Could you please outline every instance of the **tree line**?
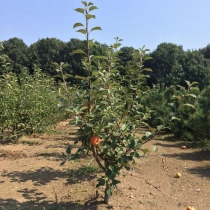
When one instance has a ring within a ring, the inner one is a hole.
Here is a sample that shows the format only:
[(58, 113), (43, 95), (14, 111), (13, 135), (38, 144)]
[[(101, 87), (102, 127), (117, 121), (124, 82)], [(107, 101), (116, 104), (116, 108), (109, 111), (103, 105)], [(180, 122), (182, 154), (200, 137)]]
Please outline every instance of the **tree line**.
[[(77, 83), (79, 81), (73, 77), (76, 75), (87, 76), (81, 63), (81, 59), (85, 56), (81, 54), (74, 54), (73, 50), (80, 49), (86, 52), (87, 48), (86, 41), (72, 38), (67, 43), (55, 38), (47, 38), (41, 39), (29, 46), (26, 45), (23, 40), (15, 37), (7, 40), (2, 43), (4, 48), (0, 53), (3, 55), (7, 55), (7, 63), (11, 63), (5, 68), (0, 65), (0, 74), (11, 72), (19, 74), (23, 68), (27, 69), (31, 75), (34, 73), (36, 69), (41, 69), (43, 73), (47, 73), (51, 76), (56, 76), (57, 74), (55, 63), (64, 63), (63, 68), (67, 80), (73, 83)], [(198, 82), (201, 90), (206, 86), (210, 85), (210, 44), (203, 48), (196, 50), (189, 50), (185, 51), (182, 46), (171, 43), (162, 43), (157, 46), (157, 48), (149, 54), (153, 59), (149, 60), (144, 63), (145, 67), (151, 68), (152, 72), (148, 73), (150, 77), (146, 80), (146, 84), (151, 87), (155, 84), (164, 84), (165, 86), (176, 85), (180, 85), (185, 86), (186, 84), (185, 80)], [(132, 47), (121, 47), (119, 57), (119, 63), (117, 68), (123, 76), (129, 74), (127, 70), (133, 63), (133, 53), (135, 49)], [(106, 49), (110, 46), (97, 42), (96, 41), (91, 49), (92, 50), (91, 54), (96, 55), (106, 55)]]

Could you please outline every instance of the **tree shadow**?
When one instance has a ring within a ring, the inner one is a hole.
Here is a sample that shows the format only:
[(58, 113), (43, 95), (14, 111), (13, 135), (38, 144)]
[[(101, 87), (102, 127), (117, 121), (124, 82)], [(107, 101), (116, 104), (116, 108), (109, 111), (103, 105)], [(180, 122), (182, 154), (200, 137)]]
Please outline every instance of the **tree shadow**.
[[(37, 186), (50, 184), (49, 183), (54, 180), (58, 180), (61, 178), (66, 178), (65, 186), (69, 185), (83, 182), (84, 181), (90, 181), (97, 177), (96, 171), (92, 171), (84, 166), (77, 169), (68, 170), (64, 172), (47, 167), (43, 167), (35, 171), (29, 171), (23, 172), (15, 171), (3, 174), (2, 176), (10, 178), (10, 182), (14, 182), (23, 183), (31, 180), (35, 184), (33, 189), (24, 188), (16, 191), (21, 194), (24, 199), (28, 201), (24, 202), (20, 202), (12, 198), (6, 199), (0, 199), (0, 209), (4, 210), (8, 209), (15, 210), (27, 210), (29, 209), (40, 210), (44, 209), (49, 210), (61, 210), (78, 209), (82, 210), (91, 209), (97, 209), (97, 206), (101, 204), (103, 201), (92, 203), (87, 207), (84, 202), (82, 205), (80, 200), (73, 202), (68, 200), (64, 202), (62, 199), (60, 200), (56, 198), (56, 191), (54, 198), (47, 198), (45, 194), (37, 190), (36, 187)], [(59, 197), (62, 192), (59, 192), (58, 197)]]
[(210, 178), (210, 165), (207, 166), (199, 167), (192, 168), (187, 170), (189, 173), (198, 175), (204, 177)]
[(90, 171), (91, 169), (85, 171), (84, 167), (81, 167), (77, 169), (73, 169), (65, 171), (55, 170), (53, 168), (47, 167), (41, 167), (40, 169), (33, 171), (19, 172), (21, 171), (15, 171), (3, 174), (2, 177), (6, 177), (10, 178), (10, 182), (16, 182), (21, 183), (29, 181), (33, 182), (35, 186), (45, 185), (53, 181), (60, 180), (58, 179), (65, 178), (66, 180), (66, 185), (71, 184), (79, 182), (88, 180), (89, 181), (97, 177), (94, 170), (94, 173)]
[[(188, 152), (185, 151), (185, 152), (176, 153), (172, 154), (163, 154), (162, 156), (171, 158), (175, 158), (180, 159), (184, 161), (190, 160), (191, 161), (199, 162), (208, 161), (210, 160), (210, 152), (208, 151), (202, 151)], [(201, 166), (192, 168), (188, 168), (187, 170), (189, 173), (198, 175), (202, 177), (206, 177), (210, 178), (210, 165), (205, 165)]]
[(43, 158), (43, 159), (51, 161), (58, 161), (62, 162), (64, 159), (64, 157), (62, 153), (58, 152), (40, 152), (42, 153), (37, 153), (33, 156), (38, 157)]
[(32, 181), (36, 183), (38, 185), (44, 185), (48, 183), (53, 180), (59, 180), (57, 179), (66, 177), (66, 172), (64, 172), (57, 170), (52, 169), (54, 168), (46, 167), (41, 167), (40, 169), (33, 171), (19, 172), (21, 171), (15, 171), (3, 174), (3, 175), (1, 176), (10, 178), (10, 182), (23, 182)]
[(184, 160), (200, 161), (210, 160), (210, 152), (208, 151), (202, 151), (186, 152), (187, 151), (183, 152), (182, 154), (182, 152), (171, 154), (163, 154), (163, 156), (167, 157), (176, 158)]
[[(0, 210), (41, 210), (45, 209), (46, 210), (90, 210), (88, 209), (96, 210), (97, 208), (97, 206), (92, 206), (96, 204), (92, 204), (89, 206), (84, 205), (86, 204), (80, 204), (76, 202), (61, 202), (57, 203), (52, 201), (45, 201), (41, 202), (38, 200), (28, 201), (24, 202), (20, 202), (16, 200), (11, 198), (7, 199), (1, 199), (0, 197)], [(99, 205), (100, 204), (99, 202), (95, 205)], [(28, 193), (31, 193), (29, 190)]]
[(155, 143), (156, 146), (159, 146), (169, 148), (180, 148), (180, 145), (178, 144), (169, 144), (159, 143)]

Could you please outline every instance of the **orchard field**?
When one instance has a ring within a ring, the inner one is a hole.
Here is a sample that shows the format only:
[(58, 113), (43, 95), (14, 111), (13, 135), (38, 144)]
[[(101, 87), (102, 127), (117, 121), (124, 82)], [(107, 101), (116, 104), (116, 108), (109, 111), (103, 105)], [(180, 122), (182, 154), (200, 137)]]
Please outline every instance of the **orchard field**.
[[(133, 171), (126, 172), (126, 177), (119, 177), (122, 182), (115, 191), (108, 205), (103, 203), (104, 190), (102, 187), (97, 190), (99, 195), (96, 199), (96, 190), (95, 185), (97, 178), (101, 176), (101, 172), (99, 168), (91, 155), (85, 155), (79, 159), (76, 163), (69, 163), (61, 167), (59, 163), (63, 160), (62, 153), (69, 144), (72, 145), (78, 129), (72, 126), (68, 126), (69, 120), (58, 123), (56, 128), (45, 134), (39, 135), (25, 136), (20, 139), (17, 144), (1, 145), (0, 150), (1, 192), (0, 205), (0, 209), (15, 210), (27, 210), (29, 209), (40, 210), (44, 209), (49, 210), (81, 210), (96, 209), (100, 210), (111, 209), (117, 210), (128, 209), (138, 210), (139, 209), (145, 210), (149, 209), (153, 210), (166, 209), (181, 210), (186, 209), (189, 205), (200, 210), (205, 210), (210, 208), (210, 203), (209, 198), (210, 156), (209, 152), (205, 152), (192, 147), (192, 145), (186, 142), (178, 142), (167, 135), (160, 135), (144, 145), (144, 147), (150, 150), (146, 157), (138, 160)], [(158, 146), (158, 152), (153, 152), (153, 146)], [(181, 149), (181, 145), (188, 145), (186, 150)], [(180, 179), (175, 177), (178, 172), (182, 175)]]
[(83, 41), (73, 40), (74, 44), (70, 43), (65, 44), (54, 40), (41, 40), (27, 48), (20, 40), (14, 39), (1, 43), (0, 66), (0, 142), (1, 176), (0, 185), (1, 189), (0, 208), (5, 209), (55, 209), (59, 210), (76, 209), (152, 209), (156, 210), (167, 209), (177, 210), (185, 209), (189, 206), (194, 206), (190, 210), (197, 209), (201, 210), (210, 208), (209, 193), (210, 159), (210, 137), (209, 133), (210, 119), (210, 73), (209, 46), (198, 51), (190, 51), (184, 52), (180, 46), (164, 43), (158, 46), (157, 50), (151, 53), (145, 46), (137, 49), (131, 48), (121, 48), (122, 38), (114, 37), (114, 43), (108, 46), (98, 43), (91, 39), (91, 34), (95, 31), (102, 31), (101, 26), (90, 27), (89, 22), (96, 18), (93, 11), (99, 8), (91, 2), (82, 1), (82, 7), (74, 9), (84, 17), (84, 23), (76, 22), (72, 27), (85, 37)]

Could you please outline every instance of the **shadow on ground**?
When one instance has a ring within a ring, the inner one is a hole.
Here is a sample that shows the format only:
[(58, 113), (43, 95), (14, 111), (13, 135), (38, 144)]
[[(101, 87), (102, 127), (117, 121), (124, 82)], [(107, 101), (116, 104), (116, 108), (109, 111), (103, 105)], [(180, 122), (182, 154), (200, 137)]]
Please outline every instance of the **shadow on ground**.
[[(97, 208), (97, 206), (94, 207), (93, 205), (88, 206), (88, 208), (84, 203), (84, 205), (72, 202), (61, 202), (57, 203), (53, 202), (46, 202), (44, 201), (40, 203), (36, 202), (37, 201), (21, 202), (21, 203), (16, 200), (11, 198), (12, 199), (0, 199), (0, 210), (87, 210), (91, 208), (92, 210), (96, 210)], [(99, 202), (98, 204), (100, 204)]]
[(194, 174), (198, 175), (202, 177), (210, 178), (210, 165), (206, 165), (208, 166), (198, 167), (192, 168), (187, 170), (188, 172)]
[(83, 174), (84, 169), (82, 168), (74, 169), (74, 175), (71, 174), (71, 171), (66, 171), (54, 170), (53, 168), (47, 167), (41, 167), (40, 169), (32, 171), (21, 172), (19, 171), (15, 171), (8, 173), (5, 172), (1, 177), (5, 177), (10, 178), (10, 182), (19, 182), (17, 183), (23, 182), (32, 181), (36, 186), (49, 184), (49, 182), (58, 180), (61, 178), (65, 178), (66, 180), (66, 184), (70, 184), (88, 180), (89, 181), (97, 177), (96, 176), (95, 174), (87, 173)]
[[(20, 202), (16, 200), (11, 198), (7, 199), (0, 199), (0, 210), (44, 210), (42, 209), (49, 210), (71, 210), (69, 209), (76, 210), (97, 209), (96, 205), (100, 205), (103, 201), (96, 201), (92, 203), (87, 207), (85, 204), (81, 204), (82, 201), (79, 200), (75, 202), (71, 202), (67, 200), (66, 202), (59, 200), (61, 194), (55, 191), (54, 196), (50, 200), (46, 197), (44, 193), (38, 191), (38, 189), (31, 189), (25, 188), (17, 191), (28, 202)], [(43, 167), (39, 169), (34, 171), (29, 171), (23, 172), (15, 171), (7, 173), (2, 174), (2, 177), (6, 177), (10, 179), (10, 182), (16, 182), (21, 183), (31, 181), (34, 183), (34, 186), (46, 185), (50, 183), (51, 181), (58, 180), (62, 178), (66, 178), (66, 185), (74, 184), (80, 182), (88, 180), (89, 181), (97, 177), (86, 168), (81, 168), (73, 170), (65, 171), (53, 170), (55, 169), (47, 167)]]
[[(208, 151), (200, 151), (188, 152), (184, 151), (186, 152), (182, 152), (171, 154), (164, 154), (164, 156), (168, 157), (181, 159), (184, 160), (200, 161), (206, 161), (204, 160), (209, 161), (210, 159), (210, 152)], [(181, 149), (180, 151), (182, 151)]]

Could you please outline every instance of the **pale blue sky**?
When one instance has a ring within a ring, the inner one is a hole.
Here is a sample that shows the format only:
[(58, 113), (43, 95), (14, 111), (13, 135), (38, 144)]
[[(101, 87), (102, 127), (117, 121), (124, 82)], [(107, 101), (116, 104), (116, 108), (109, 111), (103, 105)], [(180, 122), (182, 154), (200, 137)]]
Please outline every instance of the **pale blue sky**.
[[(101, 43), (110, 44), (114, 42), (113, 38), (117, 36), (123, 39), (123, 46), (131, 46), (138, 48), (144, 45), (151, 50), (155, 50), (158, 45), (163, 42), (170, 42), (178, 45), (182, 45), (185, 50), (190, 49), (198, 49), (210, 44), (210, 0), (94, 0), (93, 2), (99, 9), (92, 12), (96, 15), (96, 19), (92, 19), (90, 25), (93, 26), (100, 26), (104, 31), (96, 31), (91, 34), (91, 38)], [(75, 31), (72, 27), (75, 22), (80, 22), (84, 23), (84, 18), (81, 13), (74, 12), (74, 9), (82, 6), (81, 0), (0, 0), (0, 23), (1, 28), (0, 33), (0, 40), (7, 40), (14, 37), (21, 38), (28, 46), (42, 38), (53, 37), (66, 42), (73, 38), (85, 39), (84, 37)]]

